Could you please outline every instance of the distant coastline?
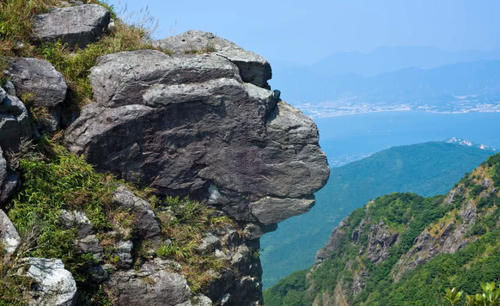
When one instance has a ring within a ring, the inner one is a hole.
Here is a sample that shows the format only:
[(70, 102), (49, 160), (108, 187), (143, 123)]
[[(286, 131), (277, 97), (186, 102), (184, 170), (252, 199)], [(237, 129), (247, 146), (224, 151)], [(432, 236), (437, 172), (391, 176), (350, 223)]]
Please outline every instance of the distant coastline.
[(500, 113), (500, 101), (496, 103), (482, 103), (472, 104), (461, 101), (457, 101), (457, 103), (450, 103), (445, 105), (411, 104), (380, 104), (358, 103), (328, 102), (324, 102), (316, 104), (308, 103), (298, 104), (297, 107), (313, 119), (355, 115), (372, 113), (391, 112), (423, 112), (439, 114), (456, 114), (479, 113)]

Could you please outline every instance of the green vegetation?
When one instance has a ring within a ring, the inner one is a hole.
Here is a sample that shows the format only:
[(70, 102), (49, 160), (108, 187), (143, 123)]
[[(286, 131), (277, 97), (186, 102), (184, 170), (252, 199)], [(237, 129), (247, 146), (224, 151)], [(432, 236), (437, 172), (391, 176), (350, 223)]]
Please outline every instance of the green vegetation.
[(326, 186), (316, 194), (316, 205), (306, 214), (286, 220), (280, 224), (277, 231), (264, 235), (261, 239), (261, 245), (265, 251), (261, 256), (264, 271), (263, 278), (264, 288), (274, 284), (281, 278), (294, 271), (307, 268), (314, 260), (315, 252), (327, 242), (332, 229), (346, 216), (372, 199), (393, 192), (414, 192), (424, 196), (431, 196), (439, 194), (445, 194), (465, 173), (471, 171), (492, 154), (491, 152), (469, 147), (439, 142), (396, 147), (380, 152), (362, 160), (337, 168), (333, 168), (331, 176)]
[[(265, 305), (292, 305), (296, 303), (310, 304), (316, 297), (326, 295), (332, 299), (338, 295), (337, 287), (349, 303), (355, 305), (442, 305), (449, 301), (453, 301), (454, 305), (464, 305), (465, 301), (458, 296), (459, 291), (446, 291), (447, 288), (458, 288), (466, 294), (479, 298), (483, 295), (473, 295), (482, 290), (480, 284), (500, 280), (500, 231), (498, 224), (500, 212), (498, 191), (491, 186), (487, 188), (483, 184), (486, 178), (492, 180), (500, 171), (500, 154), (492, 157), (464, 179), (455, 188), (465, 188), (462, 196), (456, 196), (450, 204), (441, 196), (423, 198), (414, 194), (398, 193), (383, 196), (370, 203), (366, 207), (355, 210), (345, 221), (346, 225), (341, 230), (346, 233), (340, 236), (337, 246), (331, 257), (309, 272), (308, 276), (303, 272), (291, 275), (264, 292)], [(424, 263), (405, 272), (399, 280), (395, 282), (395, 275), (402, 267), (397, 262), (414, 247), (415, 240), (424, 230), (432, 236), (439, 237), (447, 226), (452, 223), (451, 229), (457, 228), (464, 222), (458, 213), (466, 210), (470, 202), (474, 204), (477, 216), (474, 225), (464, 238), (471, 242), (454, 253), (441, 253)], [(399, 238), (388, 250), (388, 255), (382, 262), (374, 263), (369, 259), (367, 249), (368, 233), (380, 224), (382, 220), (388, 232), (399, 234)], [(362, 271), (364, 276), (361, 291), (354, 292), (353, 286), (354, 280)], [(467, 305), (491, 305), (470, 303)], [(358, 229), (363, 221), (363, 230)], [(354, 239), (355, 230), (359, 237)]]
[[(466, 305), (473, 306), (496, 306), (500, 305), (500, 286), (498, 289), (495, 285), (495, 281), (490, 283), (482, 283), (481, 286), (482, 292), (474, 295), (466, 295)], [(455, 288), (450, 289), (448, 287), (446, 290), (445, 298), (450, 304), (452, 306), (458, 305), (462, 301), (463, 291), (464, 290), (460, 291)]]
[(307, 289), (306, 282), (306, 276), (307, 270), (295, 272), (280, 281), (274, 286), (264, 292), (264, 297), (266, 305), (289, 305), (298, 306), (311, 304), (311, 301), (306, 297), (305, 293)]
[[(149, 241), (137, 241), (130, 230), (133, 226), (134, 218), (131, 213), (114, 206), (111, 199), (113, 193), (119, 185), (124, 183), (111, 175), (97, 172), (81, 158), (69, 152), (63, 147), (43, 137), (37, 145), (24, 145), (26, 151), (10, 158), (13, 166), (17, 166), (22, 174), (23, 188), (7, 207), (9, 216), (23, 238), (23, 245), (19, 250), (16, 259), (0, 257), (0, 292), (1, 300), (9, 305), (24, 304), (22, 288), (30, 288), (25, 283), (30, 281), (14, 274), (18, 266), (17, 259), (28, 256), (50, 258), (60, 258), (76, 280), (79, 291), (79, 303), (87, 305), (103, 305), (109, 302), (101, 287), (90, 281), (90, 267), (95, 263), (92, 254), (81, 254), (75, 247), (76, 229), (65, 229), (59, 218), (62, 209), (84, 211), (90, 220), (104, 249), (104, 261), (111, 264), (116, 263), (117, 257), (112, 253), (119, 237), (108, 236), (116, 227), (124, 229), (122, 238), (135, 240), (134, 258), (136, 267), (148, 258), (144, 251)], [(182, 268), (180, 272), (185, 275), (193, 291), (197, 291), (213, 278), (213, 273), (228, 268), (228, 264), (212, 255), (198, 254), (195, 249), (207, 231), (232, 225), (233, 221), (200, 203), (186, 199), (168, 197), (162, 200), (158, 199), (152, 190), (137, 190), (130, 186), (132, 190), (152, 203), (161, 222), (164, 240), (172, 242), (159, 247), (156, 252), (157, 256), (178, 261)]]
[[(182, 273), (187, 276), (192, 291), (197, 291), (209, 282), (213, 277), (213, 272), (229, 268), (228, 263), (217, 259), (212, 255), (203, 255), (195, 250), (199, 246), (204, 235), (210, 230), (223, 227), (234, 224), (232, 220), (211, 209), (196, 201), (192, 201), (188, 199), (180, 199), (176, 197), (167, 197), (164, 203), (158, 205), (159, 211), (157, 214), (162, 222), (163, 232), (165, 236), (170, 238), (171, 242), (160, 247), (156, 252), (157, 256), (164, 258), (169, 258), (174, 259), (183, 265)], [(168, 214), (162, 213), (162, 207), (168, 207), (170, 211)]]
[[(92, 282), (88, 282), (89, 276), (89, 267), (94, 263), (91, 255), (78, 253), (75, 247), (76, 230), (64, 228), (59, 218), (62, 209), (84, 210), (97, 231), (106, 231), (112, 227), (108, 219), (108, 214), (111, 209), (111, 195), (118, 185), (118, 181), (109, 175), (96, 173), (93, 168), (82, 159), (70, 153), (60, 145), (56, 145), (43, 137), (34, 151), (26, 152), (16, 163), (22, 173), (23, 183), (22, 190), (8, 206), (9, 216), (22, 237), (24, 246), (19, 251), (18, 258), (27, 256), (62, 259), (67, 269), (72, 272), (79, 287), (82, 301), (86, 301), (98, 291), (100, 287), (93, 287)], [(9, 296), (8, 292), (1, 292), (3, 296)], [(4, 262), (4, 269), (8, 270)]]

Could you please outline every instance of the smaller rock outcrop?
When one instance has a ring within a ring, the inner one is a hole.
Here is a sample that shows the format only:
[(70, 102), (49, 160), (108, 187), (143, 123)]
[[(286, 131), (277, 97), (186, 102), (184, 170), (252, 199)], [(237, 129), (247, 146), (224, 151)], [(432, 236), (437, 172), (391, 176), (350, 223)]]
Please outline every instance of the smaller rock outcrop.
[(16, 151), (22, 138), (30, 138), (32, 135), (31, 123), (27, 109), (24, 105), (16, 96), (8, 95), (3, 88), (0, 88), (0, 147), (5, 151)]
[(145, 263), (137, 270), (133, 269), (125, 271), (120, 271), (111, 275), (110, 280), (105, 283), (106, 290), (111, 297), (114, 305), (175, 305), (187, 302), (191, 296), (191, 292), (186, 280), (183, 276), (177, 273), (168, 271), (169, 263), (156, 258), (154, 261)]
[(218, 37), (211, 33), (201, 31), (191, 30), (179, 35), (169, 37), (155, 42), (152, 44), (161, 49), (170, 51), (178, 55), (182, 54), (203, 53), (213, 52), (227, 59), (236, 65), (239, 69), (241, 77), (244, 82), (251, 83), (260, 87), (270, 88), (267, 82), (272, 76), (272, 71), (269, 62), (262, 57), (252, 52), (243, 49), (234, 43), (222, 38)]
[(26, 263), (29, 267), (27, 270), (26, 275), (32, 278), (35, 282), (30, 293), (31, 297), (31, 301), (30, 304), (37, 305), (46, 305), (69, 306), (73, 305), (74, 303), (77, 291), (76, 283), (71, 273), (64, 269), (64, 265), (60, 259), (30, 258), (25, 259)]
[(11, 197), (14, 193), (19, 183), (19, 176), (15, 173), (9, 170), (8, 164), (3, 154), (2, 148), (0, 146), (0, 204), (6, 203)]
[(379, 263), (385, 260), (389, 255), (390, 249), (394, 243), (396, 243), (399, 233), (392, 233), (384, 222), (380, 221), (379, 223), (372, 226), (368, 235), (367, 257), (374, 263)]
[(65, 227), (69, 229), (73, 229), (73, 228), (77, 230), (77, 237), (82, 238), (94, 234), (93, 227), (90, 221), (84, 212), (73, 210), (74, 211), (62, 210), (59, 218), (61, 222)]
[(54, 8), (47, 13), (35, 16), (33, 20), (33, 40), (38, 43), (45, 42), (53, 42), (60, 41), (71, 46), (77, 46), (82, 48), (91, 43), (97, 41), (102, 34), (106, 31), (110, 20), (110, 12), (102, 6), (95, 4), (86, 4), (62, 8)]
[(329, 238), (329, 240), (326, 245), (322, 248), (316, 253), (315, 264), (317, 265), (329, 258), (334, 254), (334, 252), (338, 250), (341, 245), (341, 241), (346, 235), (346, 231), (347, 223), (344, 218), (339, 224), (333, 231)]
[(35, 58), (11, 58), (8, 62), (8, 66), (6, 73), (15, 87), (16, 92), (18, 96), (30, 101), (34, 107), (43, 109), (43, 115), (40, 119), (42, 125), (52, 131), (56, 130), (59, 124), (60, 118), (60, 105), (66, 98), (68, 88), (63, 75), (54, 68), (48, 61)]
[(113, 203), (122, 209), (125, 209), (134, 215), (134, 231), (143, 238), (151, 238), (160, 234), (161, 229), (159, 223), (151, 206), (148, 202), (136, 196), (124, 186), (119, 186), (113, 196)]
[(0, 246), (3, 247), (5, 252), (9, 255), (13, 254), (15, 252), (21, 241), (20, 237), (16, 229), (8, 217), (3, 210), (0, 210)]

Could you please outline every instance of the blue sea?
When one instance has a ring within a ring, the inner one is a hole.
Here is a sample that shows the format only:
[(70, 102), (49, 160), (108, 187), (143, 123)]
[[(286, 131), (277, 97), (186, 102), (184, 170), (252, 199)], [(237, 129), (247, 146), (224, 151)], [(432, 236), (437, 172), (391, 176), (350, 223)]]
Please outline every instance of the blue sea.
[(500, 113), (476, 113), (454, 114), (441, 114), (421, 112), (382, 112), (327, 118), (315, 119), (320, 132), (320, 144), (327, 155), (331, 166), (338, 166), (364, 157), (370, 154), (393, 146), (404, 145), (433, 141), (440, 141), (455, 137), (469, 140), (478, 144), (483, 144), (500, 149)]

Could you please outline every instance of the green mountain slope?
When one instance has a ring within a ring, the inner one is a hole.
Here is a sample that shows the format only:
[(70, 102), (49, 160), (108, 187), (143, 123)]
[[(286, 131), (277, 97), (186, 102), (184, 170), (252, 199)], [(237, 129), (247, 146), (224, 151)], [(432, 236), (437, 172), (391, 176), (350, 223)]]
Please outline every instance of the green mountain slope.
[(316, 262), (310, 270), (298, 272), (282, 280), (277, 285), (265, 291), (265, 305), (444, 305), (445, 288), (457, 287), (469, 294), (480, 292), (480, 282), (500, 281), (500, 154), (497, 154), (460, 181), (446, 196), (423, 197), (410, 193), (393, 193), (379, 198), (354, 211), (351, 215), (342, 221), (332, 234), (327, 245), (318, 252)]
[(426, 196), (446, 193), (466, 172), (470, 172), (488, 157), (492, 152), (469, 147), (441, 142), (431, 142), (420, 144), (396, 147), (382, 151), (362, 160), (334, 169), (328, 183), (323, 189), (316, 193), (317, 204), (309, 213), (287, 220), (280, 224), (277, 231), (267, 234), (261, 238), (261, 246), (263, 250), (261, 257), (264, 272), (263, 279), (264, 288), (271, 286), (283, 277), (295, 271), (307, 268), (313, 263), (315, 252), (327, 242), (331, 229), (335, 227), (342, 218), (371, 199), (393, 192), (413, 192)]

